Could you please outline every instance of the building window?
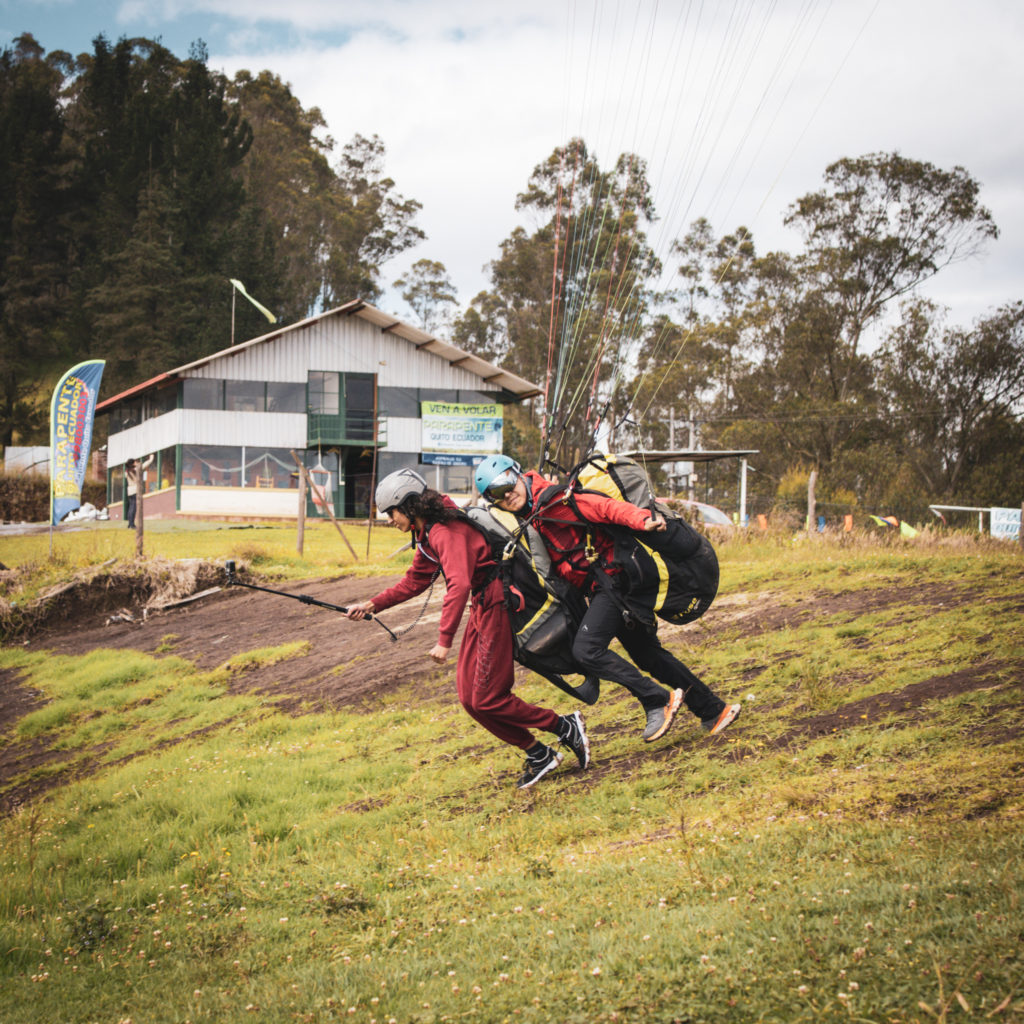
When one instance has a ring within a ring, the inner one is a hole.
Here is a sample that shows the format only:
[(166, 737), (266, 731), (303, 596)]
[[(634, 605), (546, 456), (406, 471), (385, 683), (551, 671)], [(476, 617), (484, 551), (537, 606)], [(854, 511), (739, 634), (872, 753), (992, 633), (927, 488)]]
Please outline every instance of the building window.
[(309, 371), (308, 376), (308, 411), (313, 414), (328, 415), (338, 415), (340, 411), (340, 375), (336, 372)]
[(160, 451), (157, 459), (150, 470), (155, 482), (160, 489), (165, 489), (174, 487), (176, 483), (176, 447), (172, 446)]
[(183, 380), (182, 400), (183, 409), (221, 410), (224, 408), (224, 381), (219, 379), (187, 378)]
[(419, 393), (420, 402), (425, 401), (452, 403), (459, 403), (459, 391), (452, 389), (442, 389), (420, 388)]
[(375, 380), (373, 374), (344, 374), (345, 386), (345, 431), (347, 438), (355, 440), (366, 440), (370, 441), (374, 440), (375, 388)]
[(241, 486), (241, 471), (242, 449), (238, 447), (203, 445), (184, 446), (182, 454), (182, 484), (186, 486), (204, 485), (223, 486)]
[(247, 445), (244, 450), (245, 462), (245, 487), (289, 489), (298, 487), (297, 470), (289, 450), (284, 448), (267, 448)]
[(111, 414), (109, 433), (117, 433), (138, 425), (143, 421), (143, 402), (142, 397), (121, 403)]
[(440, 490), (444, 493), (475, 496), (476, 492), (473, 484), (474, 468), (466, 466), (448, 466), (441, 468), (441, 485)]
[(405, 418), (420, 418), (419, 396), (417, 388), (380, 387), (379, 392), (380, 415)]
[(225, 410), (236, 412), (265, 412), (265, 398), (266, 384), (261, 381), (225, 380)]
[(486, 392), (460, 389), (458, 392), (458, 402), (464, 404), (492, 404), (498, 401), (498, 392)]
[(404, 468), (412, 469), (426, 478), (423, 470), (431, 468), (419, 466), (419, 454), (414, 452), (410, 453), (379, 451), (377, 457), (377, 481), (390, 474)]
[(177, 406), (177, 386), (167, 386), (150, 393), (147, 397), (146, 419), (154, 418), (176, 410)]
[(289, 413), (306, 413), (306, 385), (301, 383), (268, 382), (266, 386), (266, 408), (268, 412)]
[(123, 465), (113, 467), (109, 471), (109, 499), (107, 503), (122, 502), (124, 498), (124, 472)]

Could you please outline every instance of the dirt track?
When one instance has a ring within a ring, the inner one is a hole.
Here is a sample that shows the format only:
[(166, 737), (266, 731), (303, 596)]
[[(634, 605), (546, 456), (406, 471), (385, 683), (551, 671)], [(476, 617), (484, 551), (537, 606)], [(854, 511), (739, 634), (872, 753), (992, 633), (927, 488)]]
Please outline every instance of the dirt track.
[[(150, 614), (143, 621), (137, 608), (131, 610), (137, 621), (112, 621), (110, 613), (92, 617), (92, 621), (61, 622), (34, 636), (28, 647), (76, 656), (98, 647), (175, 654), (205, 669), (214, 668), (239, 652), (303, 641), (309, 644), (309, 655), (246, 672), (237, 685), (277, 696), (284, 707), (318, 705), (343, 706), (360, 705), (374, 696), (423, 676), (425, 682), (442, 672), (425, 655), (434, 644), (444, 590), (443, 581), (435, 589), (414, 631), (394, 643), (386, 631), (373, 622), (351, 622), (340, 613), (284, 597), (239, 587), (226, 588), (189, 605)], [(400, 577), (382, 579), (343, 578), (273, 586), (290, 594), (301, 594), (342, 606), (369, 598)], [(424, 595), (384, 614), (383, 619), (395, 633), (412, 622), (424, 606)]]
[[(384, 613), (385, 622), (397, 633), (423, 613), (414, 629), (396, 643), (374, 622), (351, 622), (338, 613), (279, 596), (241, 588), (226, 588), (187, 605), (143, 615), (140, 607), (120, 608), (80, 602), (31, 638), (27, 648), (77, 656), (97, 648), (138, 650), (159, 656), (175, 654), (206, 670), (216, 667), (237, 653), (299, 641), (308, 642), (309, 654), (234, 675), (233, 689), (263, 692), (287, 713), (327, 707), (372, 708), (383, 693), (412, 684), (412, 699), (452, 694), (454, 666), (437, 667), (426, 655), (435, 642), (444, 585), (438, 585), (426, 607), (421, 597)], [(775, 603), (769, 595), (722, 596), (703, 620), (685, 627), (662, 626), (658, 635), (670, 646), (685, 639), (752, 638), (822, 617), (850, 618), (888, 611), (891, 621), (902, 621), (926, 608), (947, 608), (974, 596), (952, 584), (923, 584), (916, 587), (833, 593), (817, 592)], [(842, 706), (837, 711), (794, 719), (772, 746), (784, 746), (895, 715), (911, 720), (920, 716), (927, 701), (996, 684), (998, 675), (1024, 674), (1024, 667), (990, 658), (952, 673), (944, 673), (897, 692), (884, 693)], [(281, 585), (275, 588), (341, 605), (368, 598), (397, 579), (342, 578)], [(0, 747), (0, 792), (10, 778), (38, 765), (61, 760), (62, 755), (32, 740)], [(7, 672), (0, 675), (0, 735), (21, 718), (44, 700)], [(0, 813), (63, 781), (57, 772), (36, 783), (7, 790), (0, 799)], [(739, 666), (724, 695), (740, 699), (747, 687), (767, 666), (752, 660)], [(679, 738), (656, 750), (638, 750), (636, 758), (671, 757)], [(741, 757), (748, 751), (741, 741), (722, 748), (720, 756)], [(625, 699), (625, 694), (611, 686), (605, 699)], [(589, 775), (591, 785), (604, 774), (600, 767)], [(742, 737), (742, 722), (730, 737)], [(854, 636), (853, 645), (871, 642)]]

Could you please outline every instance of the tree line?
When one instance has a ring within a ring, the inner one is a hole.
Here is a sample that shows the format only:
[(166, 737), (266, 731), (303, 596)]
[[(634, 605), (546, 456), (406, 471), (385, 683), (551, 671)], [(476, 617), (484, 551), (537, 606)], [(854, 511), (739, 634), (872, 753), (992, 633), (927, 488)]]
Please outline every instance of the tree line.
[[(858, 510), (928, 521), (928, 504), (1017, 506), (1024, 497), (1024, 302), (1013, 299), (969, 326), (949, 325), (943, 307), (920, 296), (919, 287), (952, 263), (978, 256), (998, 232), (974, 179), (960, 166), (947, 171), (893, 152), (838, 160), (825, 170), (823, 187), (791, 204), (785, 222), (799, 231), (805, 244), (800, 252), (758, 252), (752, 233), (742, 226), (719, 237), (702, 217), (661, 257), (649, 247), (649, 230), (656, 217), (642, 158), (624, 153), (604, 172), (581, 140), (573, 140), (538, 166), (517, 204), (542, 226), (513, 231), (490, 266), (492, 288), (476, 296), (454, 325), (455, 341), (515, 367), (535, 381), (551, 383), (551, 354), (564, 357), (564, 385), (546, 437), (536, 423), (522, 435), (523, 454), (543, 446), (564, 466), (585, 450), (596, 424), (607, 448), (663, 449), (695, 442), (704, 450), (754, 450), (748, 507), (756, 512), (805, 509), (809, 474), (816, 470), (818, 510), (837, 516)], [(739, 484), (734, 463), (715, 471), (711, 491), (700, 480), (695, 494), (734, 509)]]
[[(927, 504), (1016, 504), (1024, 493), (1024, 302), (1013, 300), (969, 326), (947, 324), (943, 308), (920, 297), (918, 287), (953, 262), (978, 256), (998, 230), (965, 169), (946, 170), (893, 153), (840, 159), (825, 170), (822, 188), (796, 200), (785, 214), (804, 242), (800, 252), (762, 252), (742, 225), (721, 236), (701, 217), (665, 252), (655, 252), (649, 234), (658, 217), (643, 157), (625, 152), (604, 166), (582, 139), (572, 139), (539, 162), (515, 202), (525, 223), (503, 240), (486, 268), (491, 285), (461, 309), (443, 263), (422, 258), (396, 283), (421, 324), (543, 386), (547, 400), (508, 414), (506, 435), (516, 455), (533, 464), (545, 453), (565, 466), (598, 434), (609, 447), (662, 448), (696, 439), (702, 448), (757, 449), (749, 499), (755, 512), (801, 504), (808, 473), (818, 471), (818, 505), (837, 512), (861, 509), (924, 519)], [(109, 394), (227, 345), (231, 334), (230, 278), (238, 278), (286, 324), (354, 298), (380, 302), (387, 262), (425, 239), (415, 222), (420, 203), (402, 196), (385, 172), (385, 143), (358, 135), (339, 148), (317, 108), (306, 109), (276, 74), (239, 71), (232, 80), (211, 70), (201, 43), (181, 60), (153, 40), (97, 38), (88, 54), (48, 53), (28, 34), (0, 55), (0, 443), (40, 443), (47, 437), (47, 384), (82, 355), (107, 359), (104, 389)], [(237, 304), (237, 331), (248, 338), (267, 329), (255, 308)], [(722, 505), (732, 500), (736, 482), (721, 472), (708, 496)]]
[[(424, 238), (414, 222), (420, 203), (401, 197), (383, 171), (385, 150), (380, 138), (357, 136), (338, 150), (317, 108), (306, 110), (276, 74), (241, 71), (230, 80), (208, 68), (205, 48), (197, 43), (184, 60), (150, 39), (95, 40), (90, 53), (46, 52), (26, 33), (0, 54), (0, 441), (31, 443), (48, 437), (46, 384), (83, 356), (107, 359), (103, 388), (109, 395), (167, 369), (228, 346), (232, 331), (231, 277), (238, 279), (286, 324), (358, 296), (373, 302), (382, 294), (381, 267), (397, 253)], [(237, 332), (243, 338), (262, 333), (267, 323), (244, 301), (236, 307)]]

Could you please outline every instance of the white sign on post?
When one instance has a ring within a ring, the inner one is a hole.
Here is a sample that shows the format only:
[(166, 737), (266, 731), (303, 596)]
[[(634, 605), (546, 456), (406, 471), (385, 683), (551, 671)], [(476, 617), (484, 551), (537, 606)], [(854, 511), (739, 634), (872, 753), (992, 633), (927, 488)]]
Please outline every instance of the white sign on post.
[(992, 537), (1016, 541), (1020, 539), (1021, 521), (1021, 509), (993, 507), (990, 510), (990, 532)]
[(503, 424), (502, 407), (498, 404), (470, 404), (423, 401), (421, 405), (422, 437), (421, 463), (445, 465), (475, 465), (488, 455), (501, 453), (502, 448), (502, 430)]

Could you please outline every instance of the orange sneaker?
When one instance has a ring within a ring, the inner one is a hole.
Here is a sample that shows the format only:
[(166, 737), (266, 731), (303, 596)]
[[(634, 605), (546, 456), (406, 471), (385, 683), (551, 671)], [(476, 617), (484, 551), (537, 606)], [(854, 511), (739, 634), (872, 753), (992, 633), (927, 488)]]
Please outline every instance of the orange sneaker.
[(652, 742), (658, 739), (666, 733), (673, 722), (675, 714), (683, 702), (683, 689), (676, 689), (671, 692), (667, 705), (647, 711), (647, 721), (643, 736), (644, 742)]
[(706, 719), (702, 721), (702, 727), (711, 735), (717, 734), (723, 730), (739, 716), (742, 705), (738, 703), (727, 705), (717, 717)]

